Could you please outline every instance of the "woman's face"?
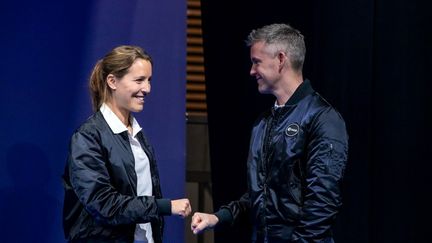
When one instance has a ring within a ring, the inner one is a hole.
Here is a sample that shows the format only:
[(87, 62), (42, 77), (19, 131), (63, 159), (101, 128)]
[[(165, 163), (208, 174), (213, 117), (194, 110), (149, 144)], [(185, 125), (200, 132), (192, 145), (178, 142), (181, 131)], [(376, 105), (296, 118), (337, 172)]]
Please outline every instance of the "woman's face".
[(115, 109), (118, 109), (122, 112), (138, 112), (142, 111), (146, 95), (150, 93), (151, 87), (150, 81), (152, 76), (152, 66), (150, 62), (146, 60), (142, 59), (137, 59), (132, 65), (129, 69), (128, 73), (119, 79), (111, 76), (111, 82), (108, 77), (108, 83), (112, 90), (112, 103), (115, 107)]

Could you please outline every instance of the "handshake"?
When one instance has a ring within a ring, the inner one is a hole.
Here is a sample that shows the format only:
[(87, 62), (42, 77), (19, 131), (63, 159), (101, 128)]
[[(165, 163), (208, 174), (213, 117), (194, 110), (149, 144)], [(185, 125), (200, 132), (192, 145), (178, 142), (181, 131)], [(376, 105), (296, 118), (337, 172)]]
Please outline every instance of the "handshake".
[[(219, 220), (214, 214), (210, 214), (197, 212), (192, 216), (191, 229), (194, 234), (198, 234), (208, 229), (214, 228), (219, 221)], [(188, 199), (179, 199), (171, 201), (172, 214), (177, 215), (184, 218), (190, 215), (192, 211), (190, 203)]]

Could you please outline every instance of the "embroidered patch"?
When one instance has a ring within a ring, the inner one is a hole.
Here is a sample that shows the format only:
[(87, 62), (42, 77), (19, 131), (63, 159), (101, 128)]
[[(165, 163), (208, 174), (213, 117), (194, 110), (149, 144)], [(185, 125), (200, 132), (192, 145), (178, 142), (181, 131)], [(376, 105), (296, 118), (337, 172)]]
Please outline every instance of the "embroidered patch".
[(291, 124), (285, 129), (285, 133), (286, 135), (291, 137), (297, 135), (300, 129), (298, 124), (297, 123), (293, 123)]

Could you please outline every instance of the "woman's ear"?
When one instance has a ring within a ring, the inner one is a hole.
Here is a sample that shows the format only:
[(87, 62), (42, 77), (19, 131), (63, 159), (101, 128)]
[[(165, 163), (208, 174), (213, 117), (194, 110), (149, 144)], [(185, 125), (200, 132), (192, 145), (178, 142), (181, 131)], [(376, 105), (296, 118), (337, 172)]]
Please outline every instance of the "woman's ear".
[(107, 84), (112, 90), (116, 90), (116, 80), (114, 75), (113, 74), (109, 74), (106, 79)]

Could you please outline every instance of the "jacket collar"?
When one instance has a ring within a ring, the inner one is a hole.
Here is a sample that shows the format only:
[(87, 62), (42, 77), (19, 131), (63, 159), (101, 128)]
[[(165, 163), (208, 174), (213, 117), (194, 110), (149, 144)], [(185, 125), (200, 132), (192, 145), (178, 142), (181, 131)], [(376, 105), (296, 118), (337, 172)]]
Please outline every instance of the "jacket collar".
[(313, 93), (314, 91), (308, 79), (306, 79), (299, 85), (293, 94), (288, 100), (285, 104), (285, 106), (289, 106), (297, 104), (298, 102), (308, 95)]
[[(100, 108), (100, 111), (114, 134), (118, 134), (124, 132), (129, 130), (127, 128), (109, 107), (104, 102)], [(133, 132), (132, 136), (135, 137), (135, 136), (138, 132), (142, 130), (142, 129), (134, 117), (131, 114), (132, 124), (131, 123)]]
[(273, 115), (278, 114), (279, 114), (283, 111), (289, 110), (290, 109), (286, 109), (295, 105), (299, 102), (305, 97), (315, 92), (312, 87), (309, 80), (305, 79), (297, 88), (293, 94), (283, 106), (278, 108), (277, 109), (275, 105), (271, 110)]

